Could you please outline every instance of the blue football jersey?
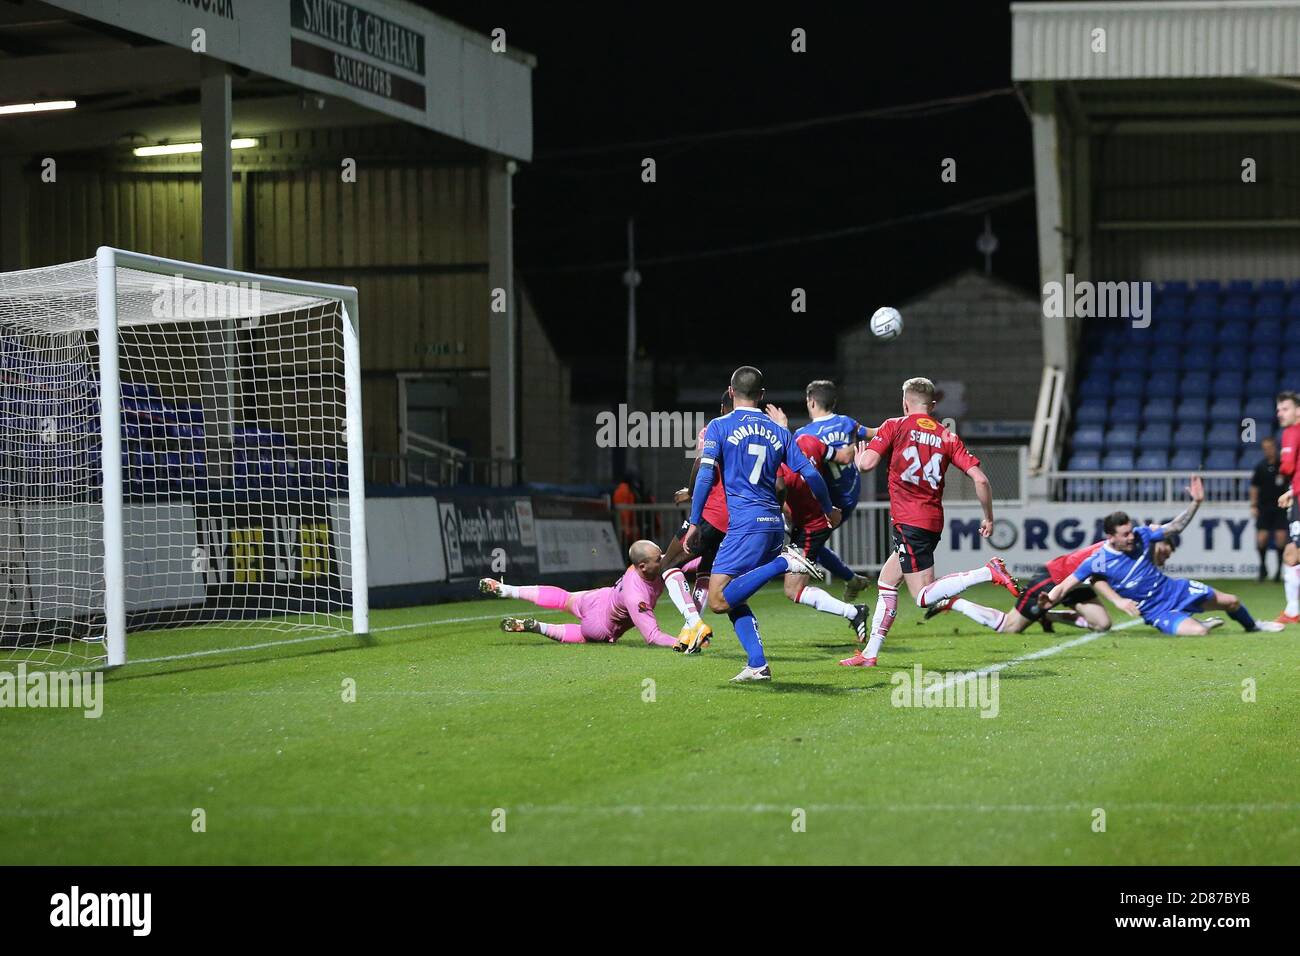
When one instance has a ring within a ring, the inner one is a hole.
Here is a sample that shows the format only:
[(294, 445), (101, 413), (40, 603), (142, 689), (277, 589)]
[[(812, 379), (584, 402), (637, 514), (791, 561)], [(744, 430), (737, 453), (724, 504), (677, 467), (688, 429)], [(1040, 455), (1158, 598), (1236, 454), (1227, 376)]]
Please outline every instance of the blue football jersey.
[(1177, 588), (1178, 582), (1170, 578), (1153, 564), (1150, 554), (1150, 545), (1164, 538), (1163, 528), (1142, 526), (1135, 529), (1136, 543), (1131, 551), (1118, 552), (1105, 545), (1096, 551), (1075, 570), (1074, 576), (1083, 581), (1094, 575), (1103, 577), (1120, 596), (1136, 601), (1141, 606), (1145, 603), (1158, 604), (1164, 600), (1167, 593)]
[[(709, 422), (700, 449), (700, 472), (716, 469), (720, 472), (728, 507), (728, 534), (777, 529), (783, 529), (783, 521), (775, 490), (778, 467), (784, 463), (807, 478), (810, 472), (817, 481), (808, 481), (816, 494), (821, 484), (819, 499), (827, 499), (825, 487), (813, 465), (798, 447), (791, 433), (758, 409), (742, 407)], [(707, 487), (701, 474), (698, 478), (692, 504), (691, 522), (699, 523)], [(829, 499), (822, 503), (829, 510)]]
[[(833, 452), (846, 446), (851, 446), (866, 438), (866, 427), (846, 415), (832, 414), (815, 419), (795, 431), (795, 437), (806, 434), (810, 434), (820, 439)], [(850, 509), (856, 506), (860, 492), (860, 474), (855, 464), (840, 465), (830, 458), (824, 463), (826, 473), (829, 477), (828, 487), (832, 501), (838, 508)]]

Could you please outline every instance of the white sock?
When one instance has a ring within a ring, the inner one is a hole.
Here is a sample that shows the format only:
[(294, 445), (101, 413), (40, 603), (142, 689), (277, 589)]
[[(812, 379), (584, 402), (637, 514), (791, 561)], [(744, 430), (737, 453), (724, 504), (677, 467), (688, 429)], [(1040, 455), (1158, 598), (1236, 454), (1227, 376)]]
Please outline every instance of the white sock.
[(877, 656), (885, 638), (895, 619), (897, 606), (897, 588), (879, 584), (877, 586), (879, 599), (873, 615), (871, 634), (866, 649), (862, 652), (864, 657), (873, 658)]
[(508, 585), (503, 582), (499, 582), (499, 593), (506, 598), (518, 598), (518, 594), (519, 586)]
[(856, 610), (854, 606), (838, 600), (823, 590), (815, 587), (804, 587), (797, 599), (797, 603), (813, 607), (818, 610), (843, 617), (851, 621), (856, 615)]
[(686, 582), (684, 574), (680, 568), (673, 568), (663, 573), (662, 577), (665, 585), (665, 590), (675, 606), (683, 616), (688, 627), (694, 627), (699, 623), (700, 617), (689, 587)]
[(952, 602), (951, 609), (956, 611), (995, 631), (999, 631), (1005, 619), (1005, 614), (995, 609), (976, 604), (965, 599), (958, 598)]
[(1285, 614), (1292, 616), (1300, 614), (1300, 565), (1288, 565), (1283, 568), (1283, 580), (1286, 603)]
[(953, 597), (973, 585), (991, 581), (991, 571), (986, 565), (979, 568), (947, 575), (936, 580), (925, 586), (917, 596), (917, 606), (928, 607), (947, 597)]

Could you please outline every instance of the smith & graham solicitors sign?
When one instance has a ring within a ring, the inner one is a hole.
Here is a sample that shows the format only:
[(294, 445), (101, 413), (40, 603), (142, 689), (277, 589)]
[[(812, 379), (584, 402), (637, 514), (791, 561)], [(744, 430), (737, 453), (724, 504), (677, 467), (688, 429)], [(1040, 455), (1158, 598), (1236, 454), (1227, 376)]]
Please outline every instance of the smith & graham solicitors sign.
[[(294, 67), (328, 77), (358, 89), (396, 101), (421, 111), (425, 110), (425, 39), (422, 34), (342, 0), (293, 0), (291, 7), (291, 27), (295, 30), (345, 48), (355, 55), (327, 48), (297, 35), (291, 38), (291, 62)], [(418, 82), (403, 73), (413, 74), (421, 78)]]

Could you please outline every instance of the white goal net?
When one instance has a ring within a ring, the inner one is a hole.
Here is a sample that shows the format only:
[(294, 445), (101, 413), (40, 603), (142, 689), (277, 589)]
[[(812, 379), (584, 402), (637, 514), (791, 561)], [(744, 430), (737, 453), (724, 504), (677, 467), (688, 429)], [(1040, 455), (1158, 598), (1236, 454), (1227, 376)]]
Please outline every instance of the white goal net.
[(216, 628), (253, 632), (366, 631), (363, 491), (361, 487), (360, 404), (355, 290), (235, 273), (102, 248), (96, 259), (0, 275), (0, 656), (51, 665), (125, 662), (127, 632), (153, 631), (147, 655), (202, 650)]

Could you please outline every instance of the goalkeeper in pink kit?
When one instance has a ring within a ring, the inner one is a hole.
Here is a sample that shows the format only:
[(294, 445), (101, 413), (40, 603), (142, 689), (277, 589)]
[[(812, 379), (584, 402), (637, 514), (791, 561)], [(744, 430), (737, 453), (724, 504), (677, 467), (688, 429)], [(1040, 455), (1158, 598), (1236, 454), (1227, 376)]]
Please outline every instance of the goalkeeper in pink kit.
[[(639, 540), (629, 548), (630, 565), (615, 585), (594, 590), (571, 592), (555, 586), (511, 586), (490, 578), (481, 579), (479, 586), (481, 592), (503, 598), (519, 598), (550, 610), (564, 610), (579, 618), (579, 623), (549, 623), (527, 618), (503, 618), (501, 629), (508, 632), (535, 632), (561, 643), (613, 643), (634, 626), (649, 644), (670, 647), (678, 644), (678, 638), (660, 630), (653, 609), (665, 586), (660, 574), (664, 554), (657, 545), (647, 540)], [(684, 566), (683, 570), (690, 571), (700, 562), (698, 558)]]

